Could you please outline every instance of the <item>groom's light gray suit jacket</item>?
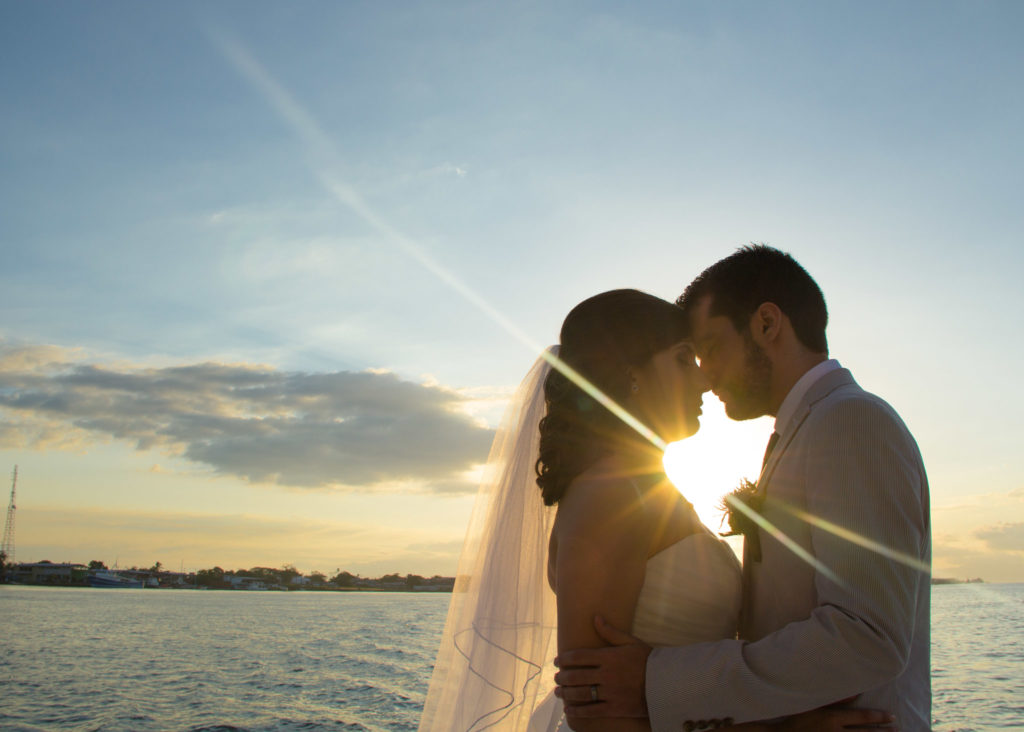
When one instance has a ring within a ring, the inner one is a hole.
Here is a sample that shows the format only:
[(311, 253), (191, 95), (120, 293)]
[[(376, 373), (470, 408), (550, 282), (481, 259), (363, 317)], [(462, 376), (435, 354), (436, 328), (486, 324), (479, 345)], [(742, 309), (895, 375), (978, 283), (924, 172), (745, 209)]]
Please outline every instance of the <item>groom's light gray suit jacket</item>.
[(930, 564), (930, 526), (928, 484), (918, 446), (900, 418), (887, 403), (861, 389), (845, 368), (824, 374), (808, 391), (765, 466), (758, 484), (766, 497), (762, 516), (821, 565), (816, 569), (768, 531), (760, 530), (761, 561), (745, 561), (744, 615), (739, 639), (653, 650), (647, 665), (647, 699), (653, 730), (677, 732), (702, 720), (733, 718), (736, 723), (780, 717), (860, 694), (855, 706), (893, 710), (900, 730), (930, 730), (930, 574), (828, 531), (832, 525), (899, 554)]

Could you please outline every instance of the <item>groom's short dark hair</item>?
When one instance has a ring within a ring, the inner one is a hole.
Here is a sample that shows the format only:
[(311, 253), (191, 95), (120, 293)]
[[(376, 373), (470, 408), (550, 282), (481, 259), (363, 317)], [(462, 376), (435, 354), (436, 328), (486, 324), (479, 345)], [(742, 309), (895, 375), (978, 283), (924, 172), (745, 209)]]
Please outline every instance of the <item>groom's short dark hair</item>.
[(741, 248), (731, 255), (715, 263), (693, 280), (676, 302), (688, 314), (704, 296), (711, 295), (710, 315), (727, 316), (739, 333), (747, 333), (751, 316), (763, 302), (775, 303), (789, 319), (800, 342), (814, 352), (828, 353), (825, 331), (828, 318), (824, 297), (816, 282), (796, 260), (787, 253), (763, 244), (753, 244)]

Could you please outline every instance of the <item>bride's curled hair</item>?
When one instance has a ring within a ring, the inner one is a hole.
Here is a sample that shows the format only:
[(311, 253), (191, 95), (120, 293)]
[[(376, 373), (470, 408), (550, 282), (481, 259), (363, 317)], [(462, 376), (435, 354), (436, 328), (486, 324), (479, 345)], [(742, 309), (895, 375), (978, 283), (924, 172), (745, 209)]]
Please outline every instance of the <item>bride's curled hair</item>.
[[(680, 307), (638, 290), (622, 289), (602, 293), (581, 302), (568, 314), (561, 328), (559, 357), (615, 402), (623, 404), (630, 391), (629, 369), (643, 366), (657, 353), (684, 340), (688, 334), (687, 319)], [(557, 369), (552, 369), (544, 383), (546, 413), (540, 424), (539, 457), (536, 464), (537, 482), (546, 505), (557, 504), (572, 480), (600, 458), (610, 453), (617, 442), (621, 443), (631, 429)]]

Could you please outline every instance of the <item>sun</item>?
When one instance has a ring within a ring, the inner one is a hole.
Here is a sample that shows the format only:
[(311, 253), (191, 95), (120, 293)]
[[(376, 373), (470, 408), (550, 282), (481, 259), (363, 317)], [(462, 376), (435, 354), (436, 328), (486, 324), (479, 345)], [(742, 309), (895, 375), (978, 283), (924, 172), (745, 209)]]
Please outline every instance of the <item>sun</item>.
[(773, 428), (773, 421), (769, 418), (736, 422), (726, 416), (722, 402), (710, 392), (704, 396), (700, 431), (690, 438), (670, 444), (665, 452), (664, 465), (667, 475), (683, 496), (692, 503), (702, 522), (714, 531), (719, 531), (723, 514), (719, 505), (724, 495), (736, 488), (743, 477), (755, 480), (759, 472), (764, 450)]

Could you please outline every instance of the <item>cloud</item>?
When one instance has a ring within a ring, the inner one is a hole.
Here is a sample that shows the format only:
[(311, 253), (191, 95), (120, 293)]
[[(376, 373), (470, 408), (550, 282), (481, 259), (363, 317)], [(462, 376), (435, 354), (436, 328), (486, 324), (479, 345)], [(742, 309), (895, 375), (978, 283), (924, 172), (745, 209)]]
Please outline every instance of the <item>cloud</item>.
[(937, 537), (934, 548), (933, 567), (933, 576), (937, 577), (963, 579), (981, 577), (987, 582), (1020, 582), (1024, 576), (1024, 553), (1008, 551), (995, 551), (980, 542), (974, 544), (956, 537)]
[(444, 178), (452, 176), (459, 178), (464, 178), (468, 173), (468, 167), (447, 161), (428, 168), (412, 171), (404, 174), (398, 177), (395, 182), (398, 185), (404, 185), (420, 183), (439, 178)]
[(993, 549), (1005, 551), (1024, 552), (1024, 523), (1003, 523), (977, 530), (975, 536), (984, 541)]
[(85, 363), (68, 350), (11, 348), (0, 343), (0, 447), (31, 447), (39, 449), (79, 449), (91, 443), (113, 440), (132, 441), (138, 450), (158, 450), (249, 481), (315, 488), (324, 487), (370, 488), (382, 484), (426, 487), (445, 492), (473, 490), (465, 475), (485, 458), (494, 433), (466, 412), (467, 398), (443, 386), (416, 384), (382, 371), (316, 373), (286, 372), (254, 364), (200, 363), (161, 367)]
[(986, 581), (1005, 582), (1024, 582), (1024, 489), (1014, 487), (1007, 490), (969, 496), (949, 496), (944, 500), (937, 500), (933, 507), (933, 575), (940, 577), (983, 577)]

